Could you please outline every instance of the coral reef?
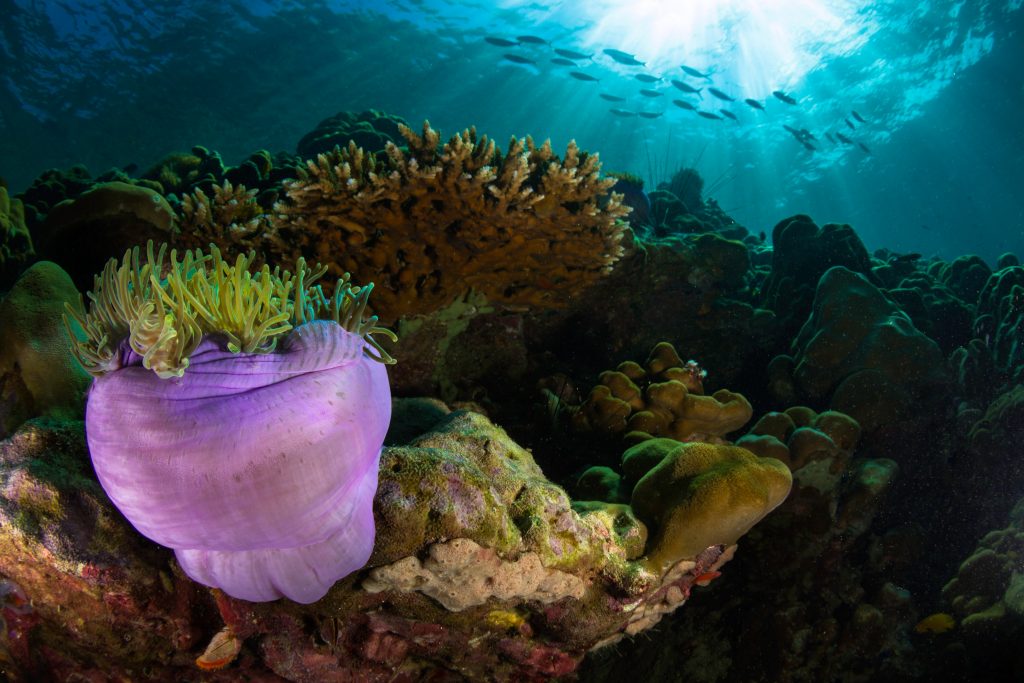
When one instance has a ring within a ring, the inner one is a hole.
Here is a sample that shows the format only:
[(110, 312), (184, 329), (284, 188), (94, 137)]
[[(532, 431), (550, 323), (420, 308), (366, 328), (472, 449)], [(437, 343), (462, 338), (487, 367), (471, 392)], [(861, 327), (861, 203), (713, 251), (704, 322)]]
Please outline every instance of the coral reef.
[(572, 411), (572, 423), (577, 430), (602, 433), (624, 433), (628, 440), (634, 441), (659, 436), (685, 441), (725, 435), (739, 428), (751, 418), (752, 408), (743, 396), (724, 389), (704, 397), (702, 382), (705, 372), (693, 360), (683, 363), (672, 345), (662, 341), (653, 348), (644, 366), (632, 361), (623, 362), (615, 370), (601, 373), (597, 384), (578, 408)]
[(7, 188), (0, 184), (0, 288), (10, 282), (17, 276), (28, 260), (34, 256), (34, 250), (30, 234), (25, 224), (24, 207), (20, 199), (10, 197)]
[(624, 208), (618, 195), (607, 196), (614, 179), (601, 179), (598, 159), (570, 144), (563, 159), (556, 157), (548, 143), (536, 147), (531, 138), (513, 139), (503, 155), (486, 136), (478, 138), (474, 129), (461, 132), (439, 148), (439, 134), (425, 123), (422, 136), (401, 125), (408, 152), (390, 143), (381, 159), (350, 143), (348, 147), (310, 159), (297, 180), (286, 183), (287, 199), (275, 205), (279, 248), (329, 263), (333, 276), (348, 272), (357, 278), (372, 278), (380, 289), (374, 308), (384, 321), (393, 321), (409, 313), (435, 311), (471, 288), (499, 304), (561, 308), (610, 269), (623, 255)]
[(22, 648), (7, 646), (12, 665), (29, 677), (72, 671), (122, 675), (143, 666), (148, 680), (175, 680), (195, 676), (195, 665), (229, 667), (209, 680), (269, 680), (272, 674), (291, 681), (374, 679), (404, 671), (492, 680), (535, 680), (571, 674), (587, 650), (649, 627), (683, 603), (701, 577), (713, 575), (732, 554), (716, 545), (677, 563), (661, 576), (646, 570), (644, 525), (623, 506), (591, 505), (576, 509), (563, 491), (546, 480), (528, 452), (479, 414), (458, 410), (406, 445), (384, 448), (374, 511), (379, 538), (366, 569), (335, 585), (321, 601), (308, 605), (246, 602), (203, 590), (183, 577), (166, 550), (142, 541), (116, 512), (89, 473), (81, 423), (32, 420), (0, 445), (0, 571), (8, 580), (7, 594), (32, 602), (32, 627), (18, 632)]
[(853, 416), (871, 436), (886, 429), (890, 439), (896, 431), (916, 430), (950, 408), (944, 404), (950, 382), (944, 359), (936, 343), (916, 330), (908, 317), (863, 276), (838, 265), (820, 277), (811, 314), (793, 343), (794, 356), (776, 356), (769, 371), (776, 373), (773, 388), (777, 401), (786, 402), (807, 401), (816, 406), (827, 406)]
[(766, 413), (736, 445), (760, 450), (767, 439), (774, 443), (772, 452), (793, 464), (793, 490), (788, 499), (746, 536), (729, 572), (700, 592), (711, 600), (695, 602), (645, 639), (633, 641), (614, 659), (605, 652), (594, 652), (581, 670), (582, 678), (595, 681), (680, 679), (721, 683), (757, 680), (788, 681), (838, 680), (849, 681), (914, 681), (921, 675), (920, 663), (910, 656), (911, 633), (916, 619), (909, 593), (884, 578), (885, 554), (877, 552), (866, 562), (864, 553), (887, 542), (872, 530), (900, 470), (892, 459), (855, 457), (860, 427), (848, 416), (833, 412), (816, 413), (805, 407), (794, 407), (780, 413)]
[(828, 224), (819, 228), (809, 216), (797, 215), (782, 220), (773, 227), (771, 238), (773, 247), (771, 270), (761, 289), (761, 298), (764, 306), (774, 311), (782, 320), (788, 332), (795, 333), (810, 310), (820, 278), (830, 268), (840, 266), (871, 279), (871, 263), (867, 250), (851, 226), (844, 224)]
[(375, 153), (384, 150), (388, 144), (401, 144), (403, 137), (399, 128), (407, 124), (402, 118), (374, 110), (369, 110), (358, 113), (346, 111), (340, 112), (319, 122), (315, 128), (300, 139), (297, 146), (297, 152), (300, 157), (308, 159), (323, 153), (328, 153), (336, 147), (344, 149), (348, 147), (350, 142), (370, 153)]
[(79, 289), (86, 289), (92, 281), (93, 275), (100, 270), (112, 254), (118, 254), (148, 241), (164, 242), (170, 240), (175, 224), (175, 214), (168, 202), (154, 190), (117, 181), (96, 185), (73, 200), (66, 200), (52, 207), (34, 237), (40, 257), (55, 261), (65, 269)]
[(5, 437), (28, 418), (43, 416), (72, 418), (81, 415), (89, 377), (74, 360), (69, 349), (69, 339), (60, 321), (65, 305), (77, 305), (80, 296), (67, 274), (52, 262), (42, 261), (34, 264), (24, 272), (0, 303), (0, 438)]

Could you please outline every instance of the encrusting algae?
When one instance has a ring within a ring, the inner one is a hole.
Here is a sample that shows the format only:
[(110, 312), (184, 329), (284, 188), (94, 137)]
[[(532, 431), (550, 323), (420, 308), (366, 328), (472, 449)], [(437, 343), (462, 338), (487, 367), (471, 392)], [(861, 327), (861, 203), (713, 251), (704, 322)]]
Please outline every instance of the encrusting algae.
[[(97, 376), (122, 367), (121, 344), (123, 339), (143, 360), (143, 366), (163, 378), (180, 377), (189, 366), (189, 358), (205, 335), (217, 334), (226, 337), (226, 349), (236, 353), (268, 353), (274, 350), (280, 337), (296, 326), (324, 316), (365, 339), (378, 355), (365, 350), (372, 359), (389, 364), (396, 362), (372, 336), (377, 333), (398, 340), (391, 331), (377, 325), (377, 316), (363, 317), (373, 285), (353, 286), (347, 273), (338, 280), (331, 297), (316, 282), (328, 269), (320, 264), (310, 267), (299, 257), (294, 273), (265, 265), (253, 274), (249, 269), (256, 254), (238, 255), (233, 265), (223, 259), (218, 247), (211, 245), (209, 254), (186, 250), (180, 262), (176, 250), (171, 249), (168, 261), (166, 243), (155, 252), (153, 242), (148, 243), (144, 259), (138, 246), (126, 252), (120, 263), (112, 258), (95, 279), (88, 312), (83, 315), (68, 305), (64, 318), (74, 355), (88, 372)], [(76, 334), (72, 320), (80, 330)]]

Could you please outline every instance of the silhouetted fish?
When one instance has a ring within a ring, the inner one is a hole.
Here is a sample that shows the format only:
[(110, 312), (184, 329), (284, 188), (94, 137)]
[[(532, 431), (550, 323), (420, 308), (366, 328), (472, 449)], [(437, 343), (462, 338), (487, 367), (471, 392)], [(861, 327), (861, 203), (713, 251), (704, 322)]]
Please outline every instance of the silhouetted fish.
[(743, 101), (747, 104), (752, 108), (764, 111), (765, 107), (757, 100), (748, 98)]
[(835, 138), (829, 133), (827, 132), (826, 131), (825, 136), (828, 140), (834, 144), (836, 143), (836, 142)]
[(672, 79), (671, 82), (673, 86), (684, 92), (694, 94), (699, 94), (702, 89), (700, 88), (695, 88), (686, 83), (682, 81)]
[(696, 69), (682, 64), (681, 68), (685, 73), (691, 76), (711, 80), (709, 74), (703, 73)]
[(852, 130), (856, 130), (855, 126), (848, 118), (844, 118), (844, 121), (848, 127)]
[(662, 93), (654, 90), (646, 89), (642, 89), (638, 92), (646, 97), (658, 97), (662, 96)]
[(848, 145), (854, 143), (851, 139), (841, 133), (836, 132), (835, 137), (841, 142)]
[(616, 108), (612, 108), (608, 111), (616, 116), (623, 117), (631, 117), (636, 116), (636, 113), (631, 111)]
[(581, 53), (573, 50), (556, 48), (554, 51), (559, 55), (566, 58), (577, 60), (588, 59), (592, 57), (592, 55)]
[(599, 80), (599, 79), (588, 74), (582, 72), (576, 71), (572, 71), (568, 74), (577, 80), (595, 82)]
[(719, 110), (722, 115), (735, 121), (739, 121), (736, 115), (729, 111), (724, 109)]
[(867, 154), (872, 154), (871, 150), (863, 143), (862, 142), (858, 142), (857, 144), (859, 148)]
[(717, 88), (708, 87), (707, 90), (710, 94), (719, 99), (726, 101), (735, 101), (734, 99), (720, 90), (716, 89)]
[(646, 74), (636, 74), (635, 77), (638, 80), (645, 83), (653, 83), (661, 80), (661, 78)]
[(575, 62), (569, 59), (559, 57), (553, 58), (550, 61), (555, 64), (569, 66), (576, 66)]
[(816, 151), (816, 147), (805, 140), (800, 140), (800, 142), (804, 148), (808, 150), (809, 151)]
[(692, 104), (683, 100), (675, 99), (671, 101), (677, 106), (683, 109), (692, 111), (696, 111), (696, 107)]
[(702, 111), (698, 111), (697, 114), (702, 117), (707, 119), (718, 120), (722, 120), (722, 117), (712, 112)]
[(611, 49), (604, 49), (603, 53), (607, 55), (615, 61), (621, 64), (632, 66), (642, 66), (646, 63), (637, 60), (634, 55), (619, 50)]
[(548, 41), (542, 38), (536, 36), (528, 35), (517, 36), (517, 40), (521, 43), (528, 44), (544, 45), (548, 44)]
[(772, 92), (772, 95), (781, 101), (787, 104), (794, 105), (797, 103), (795, 99), (782, 91), (777, 90)]
[(865, 119), (856, 111), (855, 110), (851, 110), (851, 115), (852, 115), (854, 119), (861, 123), (866, 123)]
[(600, 93), (599, 95), (601, 98), (611, 102), (624, 102), (626, 98), (605, 93)]
[(505, 47), (510, 47), (519, 44), (515, 41), (502, 38), (487, 36), (484, 40), (489, 43), (496, 46)]
[(638, 116), (648, 119), (653, 119), (657, 118), (661, 116), (663, 112), (642, 112), (638, 112)]
[(894, 256), (889, 259), (889, 263), (911, 263), (919, 260), (922, 256), (922, 254), (914, 252), (916, 253), (910, 253)]
[(519, 64), (526, 64), (533, 65), (537, 63), (533, 60), (519, 55), (509, 53), (503, 55), (504, 59), (511, 62)]

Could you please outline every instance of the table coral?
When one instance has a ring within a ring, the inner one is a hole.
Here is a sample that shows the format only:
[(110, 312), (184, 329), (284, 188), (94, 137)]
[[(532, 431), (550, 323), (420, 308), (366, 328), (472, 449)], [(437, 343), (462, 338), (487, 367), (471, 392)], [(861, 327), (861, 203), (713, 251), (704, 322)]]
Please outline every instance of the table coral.
[(408, 313), (434, 311), (468, 289), (479, 291), (494, 302), (559, 308), (610, 269), (623, 253), (624, 208), (620, 195), (608, 192), (616, 179), (600, 177), (598, 156), (581, 151), (572, 141), (560, 160), (547, 142), (537, 147), (531, 138), (513, 139), (503, 155), (486, 136), (478, 137), (474, 128), (461, 132), (439, 147), (440, 134), (425, 123), (422, 136), (400, 125), (408, 149), (389, 143), (379, 158), (350, 142), (347, 147), (309, 159), (298, 180), (286, 182), (287, 200), (275, 205), (279, 247), (329, 263), (334, 276), (349, 271), (356, 278), (374, 279), (380, 289), (374, 305), (383, 320), (394, 320)]

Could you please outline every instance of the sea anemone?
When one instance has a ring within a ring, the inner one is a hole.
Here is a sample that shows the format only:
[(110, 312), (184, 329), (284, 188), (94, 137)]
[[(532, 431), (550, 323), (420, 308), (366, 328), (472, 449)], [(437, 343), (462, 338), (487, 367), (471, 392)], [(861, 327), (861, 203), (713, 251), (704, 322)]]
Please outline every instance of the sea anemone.
[(373, 503), (380, 451), (390, 418), (390, 393), (385, 365), (394, 362), (372, 335), (395, 336), (364, 315), (372, 285), (358, 288), (342, 277), (329, 297), (315, 282), (327, 269), (299, 261), (294, 273), (266, 266), (254, 274), (248, 270), (254, 253), (227, 264), (218, 250), (186, 252), (181, 261), (163, 245), (156, 254), (150, 242), (143, 258), (138, 247), (109, 262), (95, 282), (88, 313), (66, 315), (76, 357), (95, 377), (86, 408), (86, 434), (92, 460), (101, 485), (118, 508), (143, 535), (174, 549), (181, 567), (191, 578), (245, 600), (262, 601), (285, 597), (308, 604), (322, 597), (334, 582), (364, 565), (374, 545)]

